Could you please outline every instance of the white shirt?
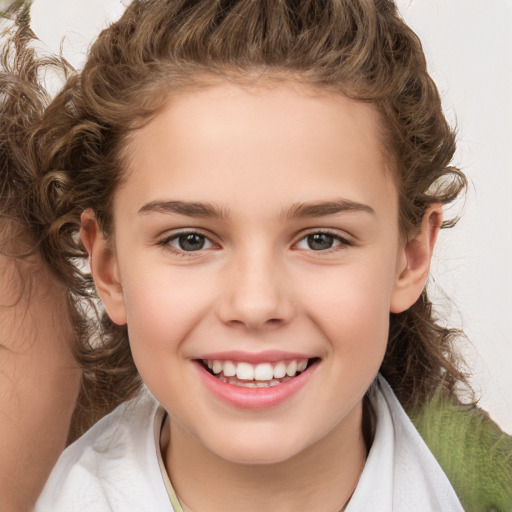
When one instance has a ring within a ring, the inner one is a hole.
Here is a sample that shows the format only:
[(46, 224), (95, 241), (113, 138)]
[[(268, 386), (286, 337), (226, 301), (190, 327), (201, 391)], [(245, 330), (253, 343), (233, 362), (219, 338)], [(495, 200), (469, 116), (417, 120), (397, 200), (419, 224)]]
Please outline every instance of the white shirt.
[[(123, 404), (96, 424), (82, 437), (64, 451), (52, 473), (36, 505), (35, 512), (181, 512), (174, 491), (167, 492), (165, 482), (168, 476), (162, 473), (159, 458), (159, 434), (164, 415), (158, 413), (158, 403), (146, 391), (142, 396)], [(369, 394), (377, 419), (375, 438), (358, 485), (345, 512), (463, 512), (463, 508), (446, 476), (409, 419), (386, 381), (380, 376)]]
[(64, 451), (53, 470), (35, 507), (35, 511), (43, 512), (144, 512), (173, 512), (163, 480), (158, 461), (154, 434), (155, 420), (158, 404), (150, 394), (146, 392), (139, 397), (121, 405), (97, 423), (79, 439)]

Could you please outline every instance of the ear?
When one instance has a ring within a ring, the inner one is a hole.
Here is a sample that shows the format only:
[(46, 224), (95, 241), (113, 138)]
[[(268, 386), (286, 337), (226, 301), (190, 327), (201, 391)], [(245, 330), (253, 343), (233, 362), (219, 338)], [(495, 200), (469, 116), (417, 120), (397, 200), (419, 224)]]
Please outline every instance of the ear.
[(414, 304), (420, 296), (425, 286), (429, 273), (431, 260), (434, 248), (441, 225), (443, 216), (442, 205), (436, 204), (428, 208), (423, 217), (419, 233), (412, 239), (408, 241), (403, 249), (404, 257), (404, 265), (397, 278), (392, 293), (390, 311), (393, 313), (400, 313), (406, 310)]
[(109, 316), (114, 323), (121, 325), (126, 324), (126, 311), (117, 260), (114, 250), (110, 242), (108, 242), (101, 231), (94, 213), (90, 210), (87, 210), (82, 213), (80, 235), (82, 241), (89, 255), (89, 264), (96, 288), (101, 299)]

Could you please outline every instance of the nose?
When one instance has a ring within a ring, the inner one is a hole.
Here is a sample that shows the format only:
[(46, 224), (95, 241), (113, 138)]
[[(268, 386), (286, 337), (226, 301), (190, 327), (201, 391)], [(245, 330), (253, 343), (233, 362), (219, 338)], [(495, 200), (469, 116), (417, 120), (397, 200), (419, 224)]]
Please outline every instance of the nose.
[(226, 277), (218, 306), (218, 315), (225, 324), (243, 326), (249, 330), (267, 329), (288, 323), (294, 314), (294, 310), (290, 284), (286, 272), (278, 258), (270, 252), (266, 253), (260, 252), (240, 255), (230, 261), (228, 273)]

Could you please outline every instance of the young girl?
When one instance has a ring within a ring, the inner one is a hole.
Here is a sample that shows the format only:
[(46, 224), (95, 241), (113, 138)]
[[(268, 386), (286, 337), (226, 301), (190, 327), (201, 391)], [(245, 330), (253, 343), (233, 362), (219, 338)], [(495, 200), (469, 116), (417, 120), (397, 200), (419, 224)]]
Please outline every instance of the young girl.
[[(39, 511), (166, 510), (183, 511), (267, 510), (364, 511), (459, 511), (508, 506), (509, 442), (479, 411), (458, 408), (454, 389), (464, 381), (451, 345), (456, 333), (436, 325), (424, 287), (438, 230), (453, 223), (442, 220), (442, 207), (457, 197), (466, 184), (463, 174), (448, 165), (455, 149), (454, 137), (443, 116), (438, 93), (427, 72), (420, 43), (388, 1), (221, 1), (135, 0), (120, 21), (98, 36), (81, 75), (71, 80), (47, 111), (28, 148), (41, 174), (34, 200), (34, 219), (39, 219), (45, 257), (78, 296), (87, 294), (90, 282), (73, 264), (81, 249), (76, 244), (77, 229), (88, 255), (95, 287), (106, 309), (101, 338), (80, 348), (90, 403), (97, 404), (97, 416), (124, 401), (62, 455), (35, 509)], [(491, 463), (507, 470), (483, 474), (471, 466), (481, 460), (465, 456), (466, 432), (485, 431), (486, 443), (496, 448)], [(405, 407), (447, 468), (451, 482), (406, 415)], [(453, 468), (450, 449), (465, 466)]]

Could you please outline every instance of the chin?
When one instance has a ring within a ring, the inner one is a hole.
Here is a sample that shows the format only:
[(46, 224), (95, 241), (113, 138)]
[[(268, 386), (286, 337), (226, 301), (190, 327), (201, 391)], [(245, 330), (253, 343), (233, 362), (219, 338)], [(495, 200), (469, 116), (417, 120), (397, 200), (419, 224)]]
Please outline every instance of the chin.
[(288, 436), (268, 437), (263, 434), (256, 439), (238, 438), (234, 436), (227, 436), (222, 445), (217, 444), (214, 449), (209, 449), (215, 454), (225, 460), (232, 463), (249, 466), (252, 465), (258, 466), (273, 465), (285, 462), (300, 454), (306, 447), (293, 442)]
[(283, 452), (279, 453), (262, 451), (263, 450), (243, 450), (239, 449), (238, 451), (227, 454), (222, 458), (231, 463), (247, 466), (268, 466), (283, 463), (293, 458), (298, 453), (294, 452), (287, 453)]

